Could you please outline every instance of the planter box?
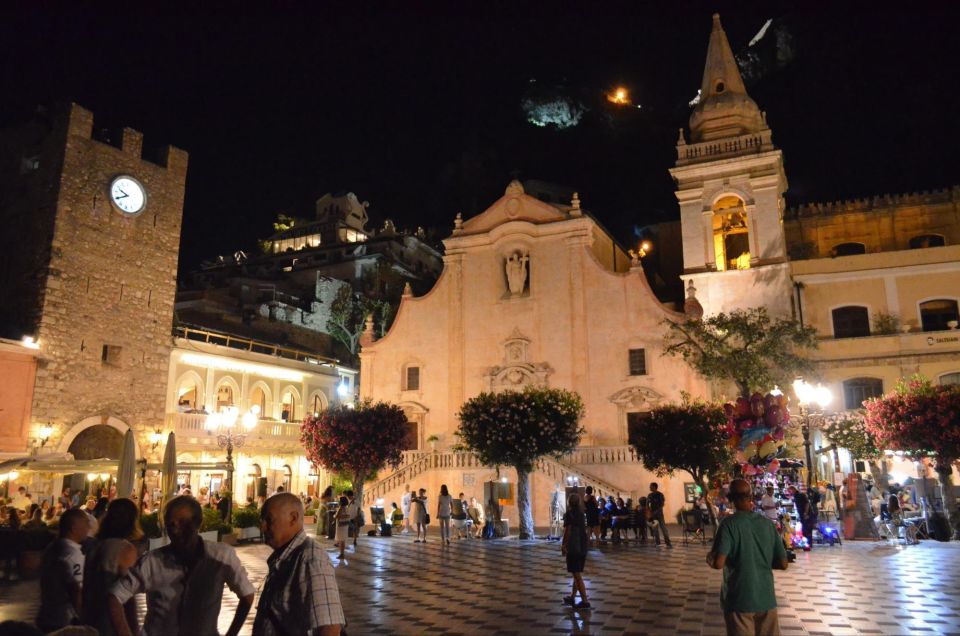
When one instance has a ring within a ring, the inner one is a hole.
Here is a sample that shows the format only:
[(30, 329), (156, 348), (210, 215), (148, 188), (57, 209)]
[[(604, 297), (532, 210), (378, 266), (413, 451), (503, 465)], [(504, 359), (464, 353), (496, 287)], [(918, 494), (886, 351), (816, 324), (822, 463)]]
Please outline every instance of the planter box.
[(228, 545), (235, 546), (238, 544), (237, 537), (232, 533), (226, 533), (220, 536), (220, 542), (224, 543)]
[(19, 575), (21, 579), (34, 579), (39, 576), (42, 562), (43, 551), (29, 550), (24, 550), (20, 552), (18, 562)]
[(150, 538), (148, 545), (148, 550), (154, 550), (169, 544), (170, 542), (168, 537), (164, 536), (157, 538)]
[(261, 535), (259, 527), (248, 527), (246, 528), (238, 528), (233, 531), (239, 541), (248, 540), (259, 539)]
[(304, 517), (304, 524), (307, 525), (313, 525), (317, 522), (316, 521), (315, 517), (311, 515)]
[(201, 538), (206, 541), (213, 542), (218, 542), (218, 534), (219, 534), (217, 530), (210, 530), (212, 531), (201, 532), (199, 533)]

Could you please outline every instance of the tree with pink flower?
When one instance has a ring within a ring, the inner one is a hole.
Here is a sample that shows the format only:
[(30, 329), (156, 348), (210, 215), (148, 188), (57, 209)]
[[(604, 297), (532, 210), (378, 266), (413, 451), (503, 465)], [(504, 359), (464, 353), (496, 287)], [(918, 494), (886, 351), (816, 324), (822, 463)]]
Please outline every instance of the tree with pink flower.
[(515, 468), (518, 476), (517, 499), (520, 538), (525, 539), (534, 537), (534, 523), (530, 504), (529, 475), (538, 459), (544, 456), (560, 457), (576, 449), (584, 430), (579, 424), (584, 412), (582, 401), (577, 393), (561, 389), (529, 387), (520, 392), (482, 393), (464, 403), (458, 415), (460, 426), (457, 432), (460, 448), (474, 452), (483, 463), (492, 466), (508, 465)]
[(308, 415), (301, 424), (301, 440), (307, 459), (314, 464), (336, 473), (345, 473), (351, 476), (353, 489), (358, 501), (362, 501), (364, 483), (375, 477), (377, 473), (388, 465), (395, 468), (401, 463), (408, 426), (406, 417), (401, 407), (383, 402), (362, 401), (355, 406), (344, 404), (334, 406), (316, 416)]
[(884, 396), (867, 400), (864, 404), (866, 411), (865, 419), (867, 430), (872, 434), (880, 448), (907, 452), (915, 456), (933, 455), (936, 459), (936, 469), (939, 477), (941, 498), (946, 508), (953, 505), (951, 477), (953, 471), (952, 464), (960, 458), (960, 385), (937, 386), (918, 375), (907, 381), (898, 383), (894, 391)]

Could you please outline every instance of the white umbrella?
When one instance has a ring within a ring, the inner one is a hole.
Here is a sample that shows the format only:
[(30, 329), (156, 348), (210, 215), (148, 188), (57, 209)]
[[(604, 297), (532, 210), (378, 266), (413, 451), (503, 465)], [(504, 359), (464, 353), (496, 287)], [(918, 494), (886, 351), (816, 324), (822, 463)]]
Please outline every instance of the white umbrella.
[(177, 465), (175, 439), (175, 433), (170, 431), (165, 449), (162, 467), (162, 480), (161, 484), (163, 497), (165, 501), (176, 495), (178, 491), (177, 476)]
[(135, 443), (133, 431), (128, 429), (124, 437), (122, 449), (117, 470), (117, 497), (127, 498), (131, 497), (135, 484), (136, 459), (135, 454)]

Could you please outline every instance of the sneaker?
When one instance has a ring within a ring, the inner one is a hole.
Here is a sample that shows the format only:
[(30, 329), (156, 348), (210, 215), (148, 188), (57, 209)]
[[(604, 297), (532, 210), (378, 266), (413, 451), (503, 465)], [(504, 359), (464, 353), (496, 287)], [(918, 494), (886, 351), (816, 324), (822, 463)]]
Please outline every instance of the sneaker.
[(419, 539), (415, 539), (414, 543), (420, 543), (421, 541)]
[(582, 601), (574, 606), (578, 609), (590, 609), (591, 607), (589, 601)]

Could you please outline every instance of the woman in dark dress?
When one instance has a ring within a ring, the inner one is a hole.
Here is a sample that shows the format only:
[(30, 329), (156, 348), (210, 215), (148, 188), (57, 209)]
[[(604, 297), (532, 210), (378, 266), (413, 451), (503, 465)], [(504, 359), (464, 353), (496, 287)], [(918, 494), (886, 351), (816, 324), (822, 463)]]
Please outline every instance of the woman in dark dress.
[[(583, 504), (579, 495), (575, 493), (569, 497), (566, 513), (563, 518), (564, 532), (561, 544), (561, 552), (566, 558), (567, 570), (571, 573), (573, 578), (571, 595), (563, 597), (565, 604), (581, 609), (586, 609), (590, 608), (582, 575), (585, 565), (587, 553), (587, 522)], [(576, 603), (576, 597), (579, 592), (580, 602)]]
[(593, 487), (587, 486), (585, 490), (585, 497), (583, 501), (586, 517), (586, 521), (589, 539), (595, 541), (599, 540), (600, 519), (599, 508), (597, 500), (593, 494)]

